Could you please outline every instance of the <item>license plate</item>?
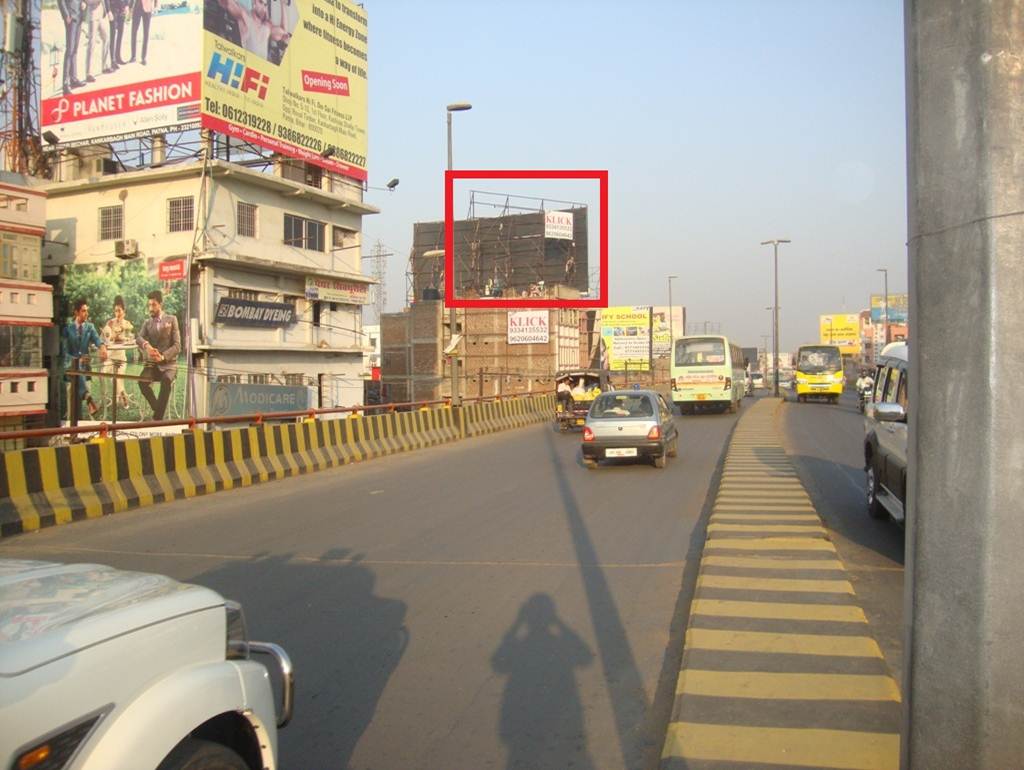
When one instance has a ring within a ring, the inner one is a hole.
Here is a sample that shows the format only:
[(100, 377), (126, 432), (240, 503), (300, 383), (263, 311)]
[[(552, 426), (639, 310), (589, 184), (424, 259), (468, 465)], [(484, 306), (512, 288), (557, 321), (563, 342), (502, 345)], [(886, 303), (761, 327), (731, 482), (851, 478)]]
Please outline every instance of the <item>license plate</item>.
[(585, 419), (577, 419), (576, 421), (576, 425), (584, 425), (585, 423)]
[(605, 450), (605, 456), (609, 458), (616, 457), (637, 457), (637, 450), (634, 446), (633, 448), (610, 448)]
[(697, 399), (700, 400), (705, 400), (707, 397), (707, 395), (705, 394), (697, 394)]

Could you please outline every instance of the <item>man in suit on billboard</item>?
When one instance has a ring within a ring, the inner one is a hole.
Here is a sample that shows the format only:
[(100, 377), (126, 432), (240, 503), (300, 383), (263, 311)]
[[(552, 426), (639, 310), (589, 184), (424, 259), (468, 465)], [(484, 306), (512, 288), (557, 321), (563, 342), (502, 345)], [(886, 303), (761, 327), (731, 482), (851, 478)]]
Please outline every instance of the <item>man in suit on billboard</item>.
[(138, 29), (141, 23), (143, 31), (141, 50), (141, 64), (146, 66), (146, 62), (151, 16), (157, 6), (157, 0), (135, 0), (132, 11), (131, 38), (131, 55), (129, 62), (136, 62)]
[[(177, 371), (177, 358), (181, 349), (181, 340), (177, 317), (163, 312), (162, 307), (163, 301), (162, 292), (156, 289), (148, 294), (148, 307), (150, 316), (141, 327), (136, 342), (146, 361), (142, 375), (153, 382), (140, 381), (139, 386), (140, 391), (153, 410), (153, 420), (162, 420), (174, 387), (174, 381)], [(160, 383), (159, 396), (154, 396), (152, 383)]]
[(116, 70), (127, 63), (123, 58), (121, 52), (125, 22), (128, 11), (128, 0), (108, 0), (111, 57), (110, 62), (112, 70)]
[(76, 66), (80, 38), (87, 5), (84, 0), (57, 0), (58, 8), (65, 27), (65, 42), (62, 85), (64, 96), (70, 95), (72, 89), (84, 87), (85, 83), (77, 78)]

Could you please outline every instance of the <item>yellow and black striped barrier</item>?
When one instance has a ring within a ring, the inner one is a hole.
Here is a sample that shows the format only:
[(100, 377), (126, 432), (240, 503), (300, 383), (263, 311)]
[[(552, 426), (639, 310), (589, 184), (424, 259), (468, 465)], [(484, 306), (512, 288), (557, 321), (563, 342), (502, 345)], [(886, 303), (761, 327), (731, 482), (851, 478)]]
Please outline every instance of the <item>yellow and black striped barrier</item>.
[(741, 419), (732, 438), (709, 525), (688, 624), (674, 707), (663, 750), (661, 770), (713, 767), (746, 768), (805, 767), (895, 770), (899, 765), (900, 695), (867, 622), (841, 560), (777, 435), (778, 399), (761, 399)]
[(457, 410), (449, 407), (284, 423), (266, 423), (222, 430), (199, 430), (120, 441), (108, 438), (66, 446), (19, 450), (4, 453), (0, 466), (0, 537), (81, 519), (93, 518), (136, 507), (220, 491), (446, 443), (493, 430), (505, 430), (549, 418), (553, 406), (549, 396), (470, 405)]

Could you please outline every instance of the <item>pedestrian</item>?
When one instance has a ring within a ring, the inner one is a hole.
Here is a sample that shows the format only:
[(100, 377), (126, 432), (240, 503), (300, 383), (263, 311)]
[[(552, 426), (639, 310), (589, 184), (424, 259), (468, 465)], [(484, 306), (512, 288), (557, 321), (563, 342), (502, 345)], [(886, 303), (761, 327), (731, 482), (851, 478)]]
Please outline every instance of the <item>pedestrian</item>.
[[(173, 389), (177, 368), (177, 360), (181, 347), (181, 340), (177, 317), (163, 312), (163, 298), (161, 290), (153, 290), (148, 295), (148, 308), (150, 316), (143, 325), (136, 339), (137, 344), (146, 361), (141, 375), (150, 381), (140, 381), (139, 386), (140, 392), (152, 409), (154, 420), (162, 420)], [(154, 397), (152, 383), (160, 383), (159, 397)]]
[[(94, 346), (98, 351), (101, 362), (107, 359), (107, 349), (95, 327), (89, 320), (89, 309), (87, 301), (79, 297), (73, 305), (74, 316), (64, 329), (64, 338), (66, 362), (66, 368), (79, 371), (91, 371), (91, 351)], [(87, 383), (88, 377), (82, 376), (73, 376), (73, 386), (78, 403), (84, 399), (90, 416), (95, 415), (99, 408), (89, 392)]]

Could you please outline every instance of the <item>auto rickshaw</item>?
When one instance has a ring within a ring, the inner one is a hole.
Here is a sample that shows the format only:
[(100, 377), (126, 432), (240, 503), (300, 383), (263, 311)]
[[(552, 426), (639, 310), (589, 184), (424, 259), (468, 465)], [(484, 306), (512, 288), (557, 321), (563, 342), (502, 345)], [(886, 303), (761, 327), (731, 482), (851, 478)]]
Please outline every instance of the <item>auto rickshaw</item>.
[[(556, 392), (555, 421), (560, 431), (564, 432), (570, 429), (583, 426), (586, 416), (593, 401), (599, 394), (610, 390), (608, 369), (574, 369), (561, 371), (556, 374), (555, 381)], [(567, 380), (571, 388), (570, 399), (558, 398), (558, 384)]]

